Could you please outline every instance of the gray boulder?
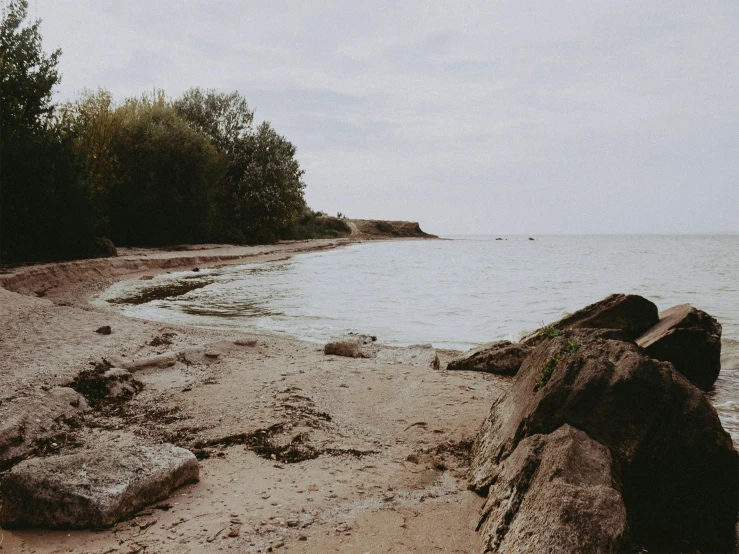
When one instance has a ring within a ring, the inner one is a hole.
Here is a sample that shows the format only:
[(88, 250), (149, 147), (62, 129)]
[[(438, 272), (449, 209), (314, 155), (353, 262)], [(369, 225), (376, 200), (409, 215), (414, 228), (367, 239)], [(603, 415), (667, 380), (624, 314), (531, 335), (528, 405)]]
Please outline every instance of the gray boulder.
[(668, 363), (648, 358), (636, 344), (598, 337), (593, 331), (569, 331), (541, 343), (524, 362), (509, 391), (494, 404), (478, 435), (472, 450), (471, 487), (484, 493), (499, 476), (503, 463), (523, 439), (534, 434), (548, 434), (565, 424), (578, 428), (609, 449), (613, 457), (634, 535), (656, 549), (680, 550), (689, 545), (704, 551), (728, 551), (734, 546), (734, 529), (739, 501), (739, 458), (714, 409), (703, 394)]
[(658, 310), (655, 304), (640, 296), (636, 295), (612, 294), (602, 300), (587, 306), (541, 329), (522, 339), (521, 343), (534, 347), (547, 337), (547, 331), (551, 333), (568, 329), (608, 329), (622, 331), (625, 339), (631, 340), (635, 339), (653, 326), (659, 322)]
[(479, 524), (485, 538), (485, 552), (550, 553), (596, 552), (604, 554), (622, 552), (628, 525), (626, 511), (618, 484), (614, 478), (612, 458), (608, 449), (583, 432), (565, 424), (549, 435), (536, 434), (523, 439), (512, 453), (501, 465), (497, 480), (490, 490)]
[(487, 344), (466, 353), (448, 363), (447, 370), (462, 370), (477, 371), (507, 375), (515, 375), (532, 347), (504, 340)]
[(29, 459), (15, 466), (4, 478), (2, 485), (2, 504), (0, 508), (0, 525), (6, 528), (17, 527), (37, 527), (65, 529), (103, 528), (125, 519), (145, 506), (165, 498), (176, 488), (199, 480), (199, 468), (195, 456), (187, 450), (168, 444), (153, 446), (107, 447), (71, 455)]
[(635, 342), (643, 348), (650, 357), (669, 362), (701, 390), (709, 390), (717, 380), (721, 367), (720, 359), (722, 326), (710, 315), (687, 304), (682, 304), (671, 308), (661, 313), (659, 323), (638, 338)]

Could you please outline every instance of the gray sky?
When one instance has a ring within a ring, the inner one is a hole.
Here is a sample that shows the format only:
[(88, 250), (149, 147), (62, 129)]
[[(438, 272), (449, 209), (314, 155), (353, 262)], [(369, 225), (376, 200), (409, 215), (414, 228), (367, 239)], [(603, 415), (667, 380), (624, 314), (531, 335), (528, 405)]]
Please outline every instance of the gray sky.
[(191, 86), (241, 91), (255, 110), (258, 120), (268, 120), (298, 147), (298, 158), (306, 171), (307, 201), (314, 208), (351, 217), (419, 220), (425, 230), (441, 234), (652, 233), (739, 232), (739, 4), (736, 0), (646, 1), (566, 1), (454, 2), (182, 1), (30, 0), (30, 14), (41, 18), (45, 50), (62, 47), (60, 100), (73, 97), (84, 88), (107, 87), (118, 100), (156, 86), (175, 96)]

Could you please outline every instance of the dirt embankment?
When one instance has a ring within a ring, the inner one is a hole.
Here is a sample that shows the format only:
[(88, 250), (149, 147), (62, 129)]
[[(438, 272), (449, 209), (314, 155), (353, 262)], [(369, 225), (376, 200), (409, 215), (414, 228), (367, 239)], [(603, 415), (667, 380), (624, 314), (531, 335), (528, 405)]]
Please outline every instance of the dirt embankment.
[[(88, 303), (91, 295), (116, 279), (145, 277), (169, 270), (282, 259), (296, 253), (345, 245), (346, 239), (299, 242), (261, 247), (202, 247), (191, 251), (124, 250), (115, 258), (20, 268), (2, 278), (0, 293), (0, 439), (7, 437), (19, 456), (54, 456), (101, 449), (168, 442), (193, 450), (200, 459), (200, 482), (178, 490), (168, 499), (105, 531), (0, 530), (3, 552), (73, 552), (100, 553), (233, 551), (238, 552), (467, 552), (479, 550), (480, 540), (474, 531), (482, 500), (466, 488), (469, 441), (488, 412), (491, 402), (507, 389), (508, 381), (498, 376), (446, 371), (414, 365), (325, 355), (319, 345), (273, 336), (177, 326), (132, 319)], [(81, 386), (81, 376), (111, 364), (130, 370), (137, 383), (133, 396), (107, 403), (93, 396), (97, 388)], [(59, 418), (50, 399), (63, 399), (59, 387), (67, 386), (86, 396), (88, 410), (78, 406)], [(101, 326), (111, 326), (109, 335), (95, 332)]]
[(436, 236), (422, 231), (418, 222), (402, 221), (372, 220), (352, 219), (346, 221), (352, 230), (352, 237), (358, 236), (368, 238), (439, 238)]

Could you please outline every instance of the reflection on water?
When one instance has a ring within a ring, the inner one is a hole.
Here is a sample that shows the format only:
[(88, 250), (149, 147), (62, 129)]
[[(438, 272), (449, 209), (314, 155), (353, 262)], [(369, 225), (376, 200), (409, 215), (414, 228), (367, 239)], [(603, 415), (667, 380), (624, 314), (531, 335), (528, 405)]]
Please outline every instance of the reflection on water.
[(378, 336), (381, 342), (398, 345), (429, 342), (441, 347), (464, 349), (492, 340), (512, 339), (614, 292), (641, 294), (656, 303), (661, 310), (686, 301), (716, 317), (723, 324), (722, 373), (711, 397), (727, 429), (739, 441), (739, 289), (735, 277), (739, 272), (739, 237), (630, 236), (626, 237), (536, 237), (535, 242), (519, 236), (496, 242), (493, 237), (465, 237), (459, 240), (366, 243), (332, 251), (302, 255), (287, 261), (200, 271), (160, 276), (150, 281), (118, 282), (101, 297), (117, 303), (126, 315), (166, 322), (220, 328), (263, 330), (322, 342), (349, 330)]

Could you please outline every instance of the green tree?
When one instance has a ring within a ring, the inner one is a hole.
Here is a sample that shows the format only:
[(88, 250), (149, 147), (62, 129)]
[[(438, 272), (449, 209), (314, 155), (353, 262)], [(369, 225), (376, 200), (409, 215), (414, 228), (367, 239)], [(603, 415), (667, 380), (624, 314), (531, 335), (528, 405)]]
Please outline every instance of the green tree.
[(0, 30), (0, 256), (6, 259), (32, 259), (70, 257), (89, 254), (92, 246), (92, 216), (87, 185), (80, 177), (68, 131), (54, 116), (54, 106), (51, 101), (52, 89), (60, 80), (57, 67), (60, 50), (48, 55), (43, 52), (39, 29), (40, 21), (26, 24), (28, 6), (26, 0), (12, 0), (4, 10)]
[(116, 156), (116, 168), (110, 198), (110, 216), (113, 241), (125, 245), (162, 245), (186, 242), (202, 242), (210, 239), (213, 216), (213, 197), (217, 183), (221, 182), (225, 169), (225, 158), (206, 136), (198, 132), (180, 118), (162, 92), (157, 90), (153, 94), (127, 100), (117, 111), (122, 120), (120, 132), (111, 147)]
[(248, 239), (260, 242), (269, 242), (275, 240), (279, 231), (287, 227), (299, 219), (305, 207), (304, 192), (305, 184), (302, 178), (304, 173), (295, 157), (296, 147), (283, 136), (277, 133), (268, 122), (264, 122), (257, 128), (255, 133), (245, 139), (235, 157), (235, 165), (239, 168), (238, 179), (236, 183), (236, 203), (239, 225)]
[(40, 19), (29, 25), (23, 25), (27, 15), (28, 4), (26, 0), (12, 0), (3, 11), (3, 19), (0, 25), (0, 104), (0, 117), (3, 124), (3, 134), (0, 140), (4, 144), (8, 142), (25, 138), (18, 135), (42, 131), (53, 111), (51, 98), (53, 87), (61, 80), (56, 67), (61, 53), (59, 49), (48, 55), (44, 54), (41, 43), (42, 39), (39, 31)]
[(227, 167), (224, 177), (218, 184), (216, 195), (217, 222), (214, 231), (219, 240), (253, 243), (275, 241), (281, 229), (296, 221), (302, 214), (305, 207), (303, 173), (295, 156), (296, 147), (273, 129), (269, 123), (263, 123), (256, 129), (252, 128), (253, 114), (244, 98), (236, 92), (229, 94), (195, 88), (188, 91), (174, 103), (175, 109), (192, 127), (210, 138), (213, 143), (227, 157)]
[(85, 179), (89, 184), (96, 215), (96, 230), (98, 234), (107, 236), (111, 235), (110, 222), (110, 196), (120, 173), (120, 169), (116, 146), (121, 140), (125, 111), (114, 104), (112, 96), (107, 90), (99, 89), (95, 91), (87, 90), (83, 91), (79, 98), (63, 105), (60, 111), (60, 119), (73, 136), (75, 152)]
[(178, 114), (197, 130), (203, 134), (211, 138), (216, 146), (228, 154), (232, 154), (240, 141), (252, 132), (253, 111), (249, 109), (247, 102), (238, 92), (228, 93), (220, 93), (212, 89), (205, 91), (196, 87), (185, 92), (181, 98), (175, 101), (173, 105)]

